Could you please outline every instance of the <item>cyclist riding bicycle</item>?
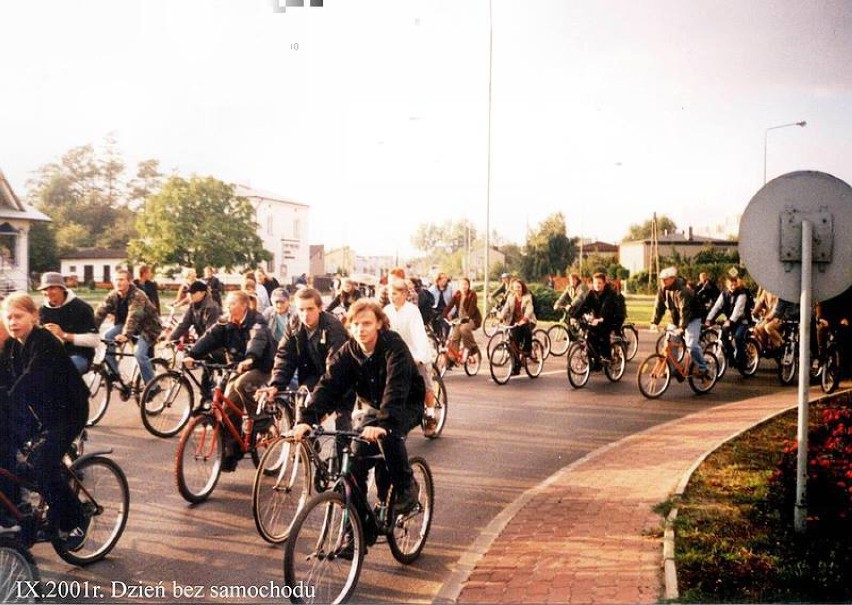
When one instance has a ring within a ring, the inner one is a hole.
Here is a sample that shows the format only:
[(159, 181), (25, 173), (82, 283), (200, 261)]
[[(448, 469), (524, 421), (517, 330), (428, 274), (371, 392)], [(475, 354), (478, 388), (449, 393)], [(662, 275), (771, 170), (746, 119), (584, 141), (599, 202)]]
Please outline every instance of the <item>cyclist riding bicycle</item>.
[(95, 355), (95, 349), (101, 344), (95, 323), (94, 312), (90, 305), (76, 297), (75, 293), (66, 287), (62, 275), (56, 272), (47, 272), (42, 275), (39, 289), (44, 295), (44, 302), (39, 311), (39, 320), (42, 326), (51, 332), (64, 343), (65, 348), (78, 371), (81, 375), (88, 372)]
[[(405, 514), (416, 508), (418, 488), (409, 463), (405, 440), (407, 433), (422, 422), (425, 386), (407, 345), (399, 334), (391, 330), (388, 318), (377, 301), (365, 298), (353, 303), (348, 314), (348, 324), (353, 337), (330, 358), (327, 371), (313, 391), (310, 403), (302, 412), (302, 422), (293, 429), (294, 440), (299, 441), (312, 430), (312, 425), (320, 423), (325, 416), (333, 412), (343, 413), (351, 412), (353, 429), (363, 429), (361, 436), (371, 444), (356, 457), (353, 473), (362, 492), (367, 494), (367, 474), (374, 461), (369, 455), (377, 453), (379, 439), (387, 467), (376, 465), (376, 482), (380, 500), (385, 498), (391, 483), (397, 492), (395, 514)], [(345, 396), (353, 388), (357, 396), (354, 409), (347, 402)]]
[[(134, 355), (138, 364), (142, 380), (147, 384), (155, 376), (150, 353), (162, 330), (159, 314), (144, 292), (132, 284), (130, 271), (121, 269), (116, 272), (116, 289), (108, 294), (95, 313), (95, 325), (99, 328), (108, 314), (114, 316), (114, 326), (105, 333), (105, 339), (121, 343), (127, 342), (131, 337), (138, 336)], [(114, 344), (108, 344), (105, 359), (113, 373), (119, 374)]]
[(222, 313), (221, 307), (215, 301), (206, 284), (202, 280), (197, 280), (188, 287), (188, 294), (190, 298), (190, 304), (180, 323), (169, 335), (169, 341), (174, 342), (178, 341), (193, 328), (197, 337), (201, 337), (208, 329), (215, 325)]
[(606, 274), (598, 272), (593, 275), (592, 288), (576, 312), (581, 315), (588, 313), (592, 315), (589, 325), (587, 336), (592, 346), (599, 353), (602, 362), (608, 362), (611, 356), (611, 336), (613, 332), (619, 329), (624, 320), (621, 314), (615, 290), (607, 281)]
[(710, 326), (721, 313), (727, 318), (722, 327), (723, 331), (732, 333), (735, 346), (735, 357), (739, 366), (743, 367), (746, 362), (745, 355), (745, 343), (749, 328), (752, 322), (751, 312), (754, 305), (751, 293), (738, 276), (732, 275), (727, 278), (727, 290), (719, 294), (715, 303), (708, 313), (705, 323)]
[(491, 295), (490, 299), (493, 305), (499, 310), (500, 310), (505, 302), (509, 292), (511, 277), (510, 273), (502, 273), (500, 276), (500, 284)]
[[(519, 278), (513, 278), (510, 287), (510, 292), (500, 316), (501, 322), (511, 325), (510, 338), (516, 343), (525, 357), (532, 358), (532, 332), (537, 321), (535, 316), (533, 296), (529, 291), (525, 282)], [(511, 374), (516, 375), (520, 373), (520, 365), (515, 362)]]
[[(189, 368), (193, 367), (196, 360), (223, 348), (229, 363), (237, 363), (238, 377), (227, 385), (225, 397), (248, 413), (252, 413), (254, 408), (250, 403), (256, 390), (268, 382), (273, 364), (276, 348), (276, 344), (268, 327), (260, 312), (250, 309), (249, 295), (242, 291), (233, 291), (228, 293), (225, 300), (227, 313), (197, 341), (192, 346), (183, 362)], [(243, 453), (228, 430), (223, 432), (225, 438), (222, 471), (233, 472)], [(235, 415), (230, 418), (236, 426), (240, 426), (240, 418)]]
[(578, 273), (571, 273), (569, 277), (569, 284), (554, 304), (554, 310), (563, 309), (567, 307), (569, 316), (575, 319), (579, 314), (578, 310), (583, 303), (589, 292), (589, 290)]
[(460, 321), (451, 334), (449, 339), (448, 348), (449, 353), (456, 356), (458, 362), (462, 360), (459, 354), (459, 342), (463, 342), (470, 355), (479, 354), (478, 348), (473, 333), (482, 325), (482, 316), (478, 306), (477, 295), (471, 288), (469, 279), (465, 277), (460, 280), (460, 288), (455, 293), (450, 304), (444, 311), (444, 317), (449, 318), (455, 312), (457, 317)]
[[(72, 443), (82, 431), (88, 417), (89, 391), (61, 342), (49, 331), (38, 326), (38, 307), (26, 293), (18, 292), (6, 297), (2, 305), (4, 327), (0, 332), (0, 384), (2, 407), (0, 414), (4, 421), (0, 441), (0, 467), (15, 471), (17, 452), (27, 443), (31, 443), (27, 462), (34, 480), (48, 503), (48, 515), (71, 551), (79, 550), (85, 542), (89, 528), (82, 508), (63, 473), (62, 460)], [(0, 491), (15, 504), (18, 500), (17, 494), (6, 478), (0, 481)]]

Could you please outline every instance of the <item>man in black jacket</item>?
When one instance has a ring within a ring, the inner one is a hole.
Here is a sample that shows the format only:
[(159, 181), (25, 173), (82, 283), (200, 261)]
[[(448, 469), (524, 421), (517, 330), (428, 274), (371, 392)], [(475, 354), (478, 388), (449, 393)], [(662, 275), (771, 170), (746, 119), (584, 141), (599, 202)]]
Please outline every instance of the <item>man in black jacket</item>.
[[(274, 339), (261, 313), (249, 308), (249, 295), (242, 291), (231, 291), (226, 298), (227, 313), (194, 344), (183, 362), (188, 367), (192, 368), (196, 359), (201, 358), (223, 347), (229, 363), (236, 363), (239, 376), (228, 384), (225, 395), (232, 402), (250, 413), (253, 412), (251, 402), (255, 391), (268, 381), (273, 364), (275, 352)], [(233, 471), (242, 454), (229, 432), (225, 430), (225, 459), (222, 471)], [(237, 427), (241, 419), (229, 415)]]
[(588, 336), (593, 348), (598, 352), (602, 360), (608, 360), (611, 355), (611, 334), (618, 326), (618, 310), (615, 291), (607, 281), (607, 276), (603, 273), (595, 273), (592, 282), (592, 291), (586, 295), (578, 310), (578, 314), (591, 313), (593, 317), (589, 323)]
[(172, 332), (169, 337), (170, 342), (176, 342), (193, 328), (198, 339), (210, 328), (216, 324), (222, 313), (221, 307), (217, 304), (208, 290), (208, 286), (202, 281), (197, 280), (189, 286), (188, 291), (190, 298), (190, 304), (180, 323)]
[(89, 304), (76, 297), (73, 291), (66, 287), (62, 275), (56, 272), (47, 272), (42, 275), (39, 289), (45, 296), (43, 304), (39, 309), (39, 323), (64, 343), (66, 351), (80, 374), (85, 374), (89, 369), (100, 341), (95, 322), (94, 311)]
[[(386, 496), (390, 482), (398, 491), (395, 514), (406, 514), (417, 506), (419, 489), (409, 464), (405, 441), (406, 434), (422, 421), (425, 386), (407, 345), (397, 333), (390, 330), (388, 320), (381, 307), (374, 299), (360, 299), (351, 306), (347, 317), (353, 336), (330, 359), (327, 370), (312, 393), (313, 400), (302, 412), (302, 422), (294, 428), (294, 439), (299, 440), (311, 431), (311, 425), (320, 423), (325, 416), (333, 412), (344, 413), (351, 411), (353, 428), (362, 428), (362, 438), (374, 443), (382, 439), (388, 477), (381, 464), (376, 466), (376, 477), (380, 500)], [(370, 464), (369, 451), (366, 456), (358, 456), (353, 471), (361, 489), (366, 493), (366, 479)], [(355, 409), (346, 409), (345, 396), (353, 388), (357, 398)], [(375, 444), (368, 449), (379, 450)]]

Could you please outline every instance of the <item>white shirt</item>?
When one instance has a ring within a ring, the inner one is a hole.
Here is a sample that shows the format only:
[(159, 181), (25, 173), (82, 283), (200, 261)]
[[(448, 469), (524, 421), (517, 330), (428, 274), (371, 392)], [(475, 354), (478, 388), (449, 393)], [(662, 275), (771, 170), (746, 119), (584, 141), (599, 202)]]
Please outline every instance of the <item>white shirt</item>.
[(430, 364), (434, 355), (434, 351), (425, 329), (419, 308), (407, 301), (400, 309), (396, 309), (393, 304), (389, 304), (383, 309), (390, 321), (390, 328), (398, 333), (408, 346), (414, 360), (419, 363)]

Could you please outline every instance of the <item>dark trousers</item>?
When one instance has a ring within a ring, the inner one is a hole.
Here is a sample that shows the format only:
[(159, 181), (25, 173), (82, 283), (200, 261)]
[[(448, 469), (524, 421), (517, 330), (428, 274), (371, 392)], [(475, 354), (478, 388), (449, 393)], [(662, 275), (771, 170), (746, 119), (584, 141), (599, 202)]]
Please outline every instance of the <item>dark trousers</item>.
[(601, 358), (609, 358), (611, 355), (611, 339), (612, 327), (604, 325), (589, 326), (588, 331), (588, 339), (593, 348)]
[(382, 449), (385, 457), (384, 462), (378, 456), (380, 452), (378, 444), (367, 444), (357, 441), (354, 447), (353, 473), (359, 489), (365, 494), (367, 493), (367, 482), (368, 471), (375, 466), (375, 473), (378, 495), (380, 500), (384, 501), (392, 484), (396, 490), (407, 488), (410, 484), (413, 473), (409, 463), (406, 445), (403, 437), (389, 433), (381, 442)]
[(85, 425), (81, 424), (77, 426), (62, 426), (56, 430), (42, 431), (33, 442), (28, 461), (32, 469), (34, 480), (49, 506), (49, 517), (62, 531), (69, 531), (81, 525), (84, 519), (83, 511), (78, 498), (75, 494), (63, 469), (63, 457)]

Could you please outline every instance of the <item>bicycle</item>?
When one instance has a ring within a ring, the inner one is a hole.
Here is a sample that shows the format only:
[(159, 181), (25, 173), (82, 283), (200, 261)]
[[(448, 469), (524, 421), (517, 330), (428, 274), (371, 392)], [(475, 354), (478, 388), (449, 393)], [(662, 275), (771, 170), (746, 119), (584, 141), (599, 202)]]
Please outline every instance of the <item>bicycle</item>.
[[(114, 371), (106, 361), (105, 356), (99, 356), (98, 360), (93, 363), (90, 370), (83, 377), (90, 393), (89, 402), (89, 414), (86, 425), (90, 427), (96, 425), (105, 415), (114, 389), (117, 389), (120, 400), (125, 402), (133, 398), (139, 406), (142, 393), (146, 385), (142, 380), (138, 364), (135, 360), (134, 352), (128, 349), (130, 343), (118, 343), (113, 340), (101, 339), (102, 343), (108, 346), (118, 345), (115, 354), (119, 371)], [(153, 357), (151, 361), (156, 373), (168, 369), (168, 363), (161, 358)], [(124, 359), (129, 359), (133, 369), (127, 371), (127, 364), (121, 364)]]
[[(235, 372), (236, 364), (218, 364), (196, 361), (195, 365), (205, 366), (211, 370), (223, 370), (221, 375), (212, 390), (212, 396), (209, 400), (209, 408), (203, 408), (191, 419), (182, 432), (176, 453), (175, 473), (177, 488), (182, 497), (190, 503), (197, 504), (207, 499), (217, 484), (225, 462), (224, 439), (224, 429), (230, 434), (241, 458), (248, 452), (256, 468), (262, 453), (280, 433), (275, 417), (265, 412), (263, 398), (258, 403), (256, 414), (252, 415), (243, 410), (224, 395), (225, 387)], [(229, 416), (228, 411), (242, 416), (241, 427), (236, 427)]]
[[(181, 364), (179, 370), (171, 369), (156, 375), (146, 386), (141, 396), (140, 411), (143, 425), (152, 435), (162, 438), (169, 438), (179, 433), (186, 425), (192, 414), (204, 405), (205, 398), (209, 398), (209, 387), (203, 386), (215, 383), (214, 372), (206, 366), (202, 366), (202, 376), (199, 380), (192, 371)], [(198, 406), (195, 402), (196, 389), (198, 393)], [(221, 373), (221, 369), (215, 371)]]
[(782, 385), (788, 386), (792, 384), (796, 381), (799, 361), (799, 322), (795, 320), (782, 320), (781, 329), (783, 343), (778, 351), (778, 356), (776, 357), (778, 378)]
[(19, 528), (8, 528), (0, 527), (0, 603), (37, 603), (37, 594), (31, 594), (29, 587), (37, 587), (40, 580), (40, 575), (36, 563), (28, 549), (17, 541), (17, 534), (21, 532)]
[[(287, 586), (307, 586), (307, 594), (292, 594), (291, 602), (343, 603), (355, 590), (368, 546), (374, 545), (380, 536), (385, 536), (393, 557), (402, 564), (411, 564), (421, 555), (431, 527), (434, 502), (434, 489), (431, 471), (425, 459), (416, 456), (409, 459), (419, 489), (417, 506), (410, 512), (403, 515), (394, 515), (395, 491), (393, 487), (374, 509), (370, 507), (367, 494), (362, 493), (352, 473), (353, 441), (365, 442), (356, 431), (323, 431), (322, 427), (316, 427), (314, 433), (345, 437), (340, 460), (340, 468), (330, 489), (312, 497), (297, 515), (292, 525), (284, 553), (284, 575)], [(384, 457), (380, 454), (376, 458), (380, 460)]]
[[(673, 375), (679, 383), (687, 380), (693, 391), (697, 394), (708, 393), (715, 385), (718, 379), (718, 362), (714, 354), (708, 350), (703, 351), (704, 360), (708, 371), (702, 377), (696, 374), (697, 365), (693, 363), (689, 352), (683, 344), (681, 337), (675, 334), (674, 327), (670, 326), (663, 335), (665, 344), (664, 349), (664, 354), (655, 353), (646, 358), (640, 366), (637, 375), (637, 380), (640, 392), (647, 398), (652, 399), (660, 397), (669, 387)], [(678, 348), (684, 350), (683, 358), (678, 360), (677, 353)]]
[[(448, 345), (439, 357), (438, 366), (441, 376), (445, 375), (446, 371), (450, 370), (457, 365), (462, 365), (466, 375), (471, 376), (477, 375), (481, 366), (481, 355), (478, 351), (472, 354), (466, 346), (459, 350), (451, 350)], [(451, 335), (453, 330), (457, 330), (462, 321), (458, 318), (451, 320), (444, 319), (451, 327)]]
[(496, 331), (500, 324), (500, 319), (499, 319), (503, 306), (505, 303), (505, 297), (503, 300), (496, 303), (488, 310), (483, 319), (482, 325), (483, 333), (490, 338)]
[(588, 338), (589, 324), (585, 319), (581, 323), (585, 336), (571, 344), (567, 357), (567, 378), (573, 388), (578, 389), (586, 385), (593, 369), (602, 370), (608, 379), (612, 382), (617, 382), (622, 378), (626, 365), (625, 344), (619, 336), (612, 336), (610, 359), (602, 359), (599, 353)]
[[(426, 421), (427, 417), (425, 413), (421, 422), (421, 428), (425, 437), (429, 439), (435, 439), (439, 437), (442, 432), (447, 420), (448, 402), (446, 387), (439, 369), (434, 363), (432, 369), (432, 381), (435, 403), (432, 409), (434, 413), (437, 423), (434, 429), (431, 433), (427, 433)], [(424, 399), (424, 412), (426, 408)]]
[(70, 462), (77, 454), (80, 446), (73, 446), (63, 461), (62, 470), (66, 476), (75, 495), (79, 498), (88, 528), (84, 542), (74, 550), (69, 549), (65, 539), (48, 515), (48, 504), (38, 489), (25, 464), (14, 470), (0, 468), (0, 475), (11, 481), (18, 489), (22, 498), (17, 505), (0, 493), (0, 504), (16, 522), (15, 529), (4, 531), (4, 539), (13, 538), (15, 542), (27, 550), (35, 543), (50, 542), (60, 558), (73, 565), (84, 566), (101, 560), (110, 553), (121, 537), (125, 528), (129, 512), (130, 493), (126, 477), (119, 465), (107, 457), (113, 450), (103, 450), (81, 455)]
[(533, 339), (531, 345), (531, 356), (527, 357), (521, 354), (517, 344), (510, 336), (513, 326), (500, 326), (497, 333), (502, 335), (501, 341), (495, 345), (489, 356), (489, 367), (492, 378), (498, 385), (506, 385), (512, 376), (518, 374), (522, 365), (527, 375), (532, 379), (537, 378), (542, 372), (544, 361), (544, 353), (540, 342)]
[(729, 365), (736, 368), (743, 377), (750, 377), (755, 375), (759, 366), (760, 358), (760, 344), (752, 334), (747, 335), (743, 346), (744, 354), (744, 360), (740, 360), (737, 355), (736, 345), (734, 341), (734, 332), (735, 326), (731, 326), (731, 329), (725, 329), (719, 324), (702, 329), (702, 342), (707, 343), (705, 347), (716, 356), (718, 363), (718, 379), (723, 377)]
[(639, 341), (639, 333), (634, 323), (624, 323), (617, 334), (622, 340), (624, 344), (625, 354), (626, 361), (632, 361), (635, 357), (638, 351)]
[(840, 349), (838, 341), (837, 329), (833, 328), (828, 331), (828, 335), (823, 354), (820, 360), (820, 386), (824, 393), (829, 394), (833, 393), (839, 385), (842, 371)]
[[(551, 341), (546, 330), (542, 328), (534, 328), (532, 331), (532, 339), (540, 343), (543, 355), (543, 359), (547, 359), (550, 355), (551, 351)], [(486, 353), (489, 359), (495, 347), (502, 342), (507, 341), (507, 336), (501, 324), (493, 335), (490, 337), (486, 346)]]
[(557, 356), (561, 356), (566, 354), (571, 344), (582, 338), (583, 335), (576, 320), (570, 317), (567, 309), (562, 308), (562, 315), (558, 321), (547, 330), (547, 332), (551, 345), (551, 353)]

